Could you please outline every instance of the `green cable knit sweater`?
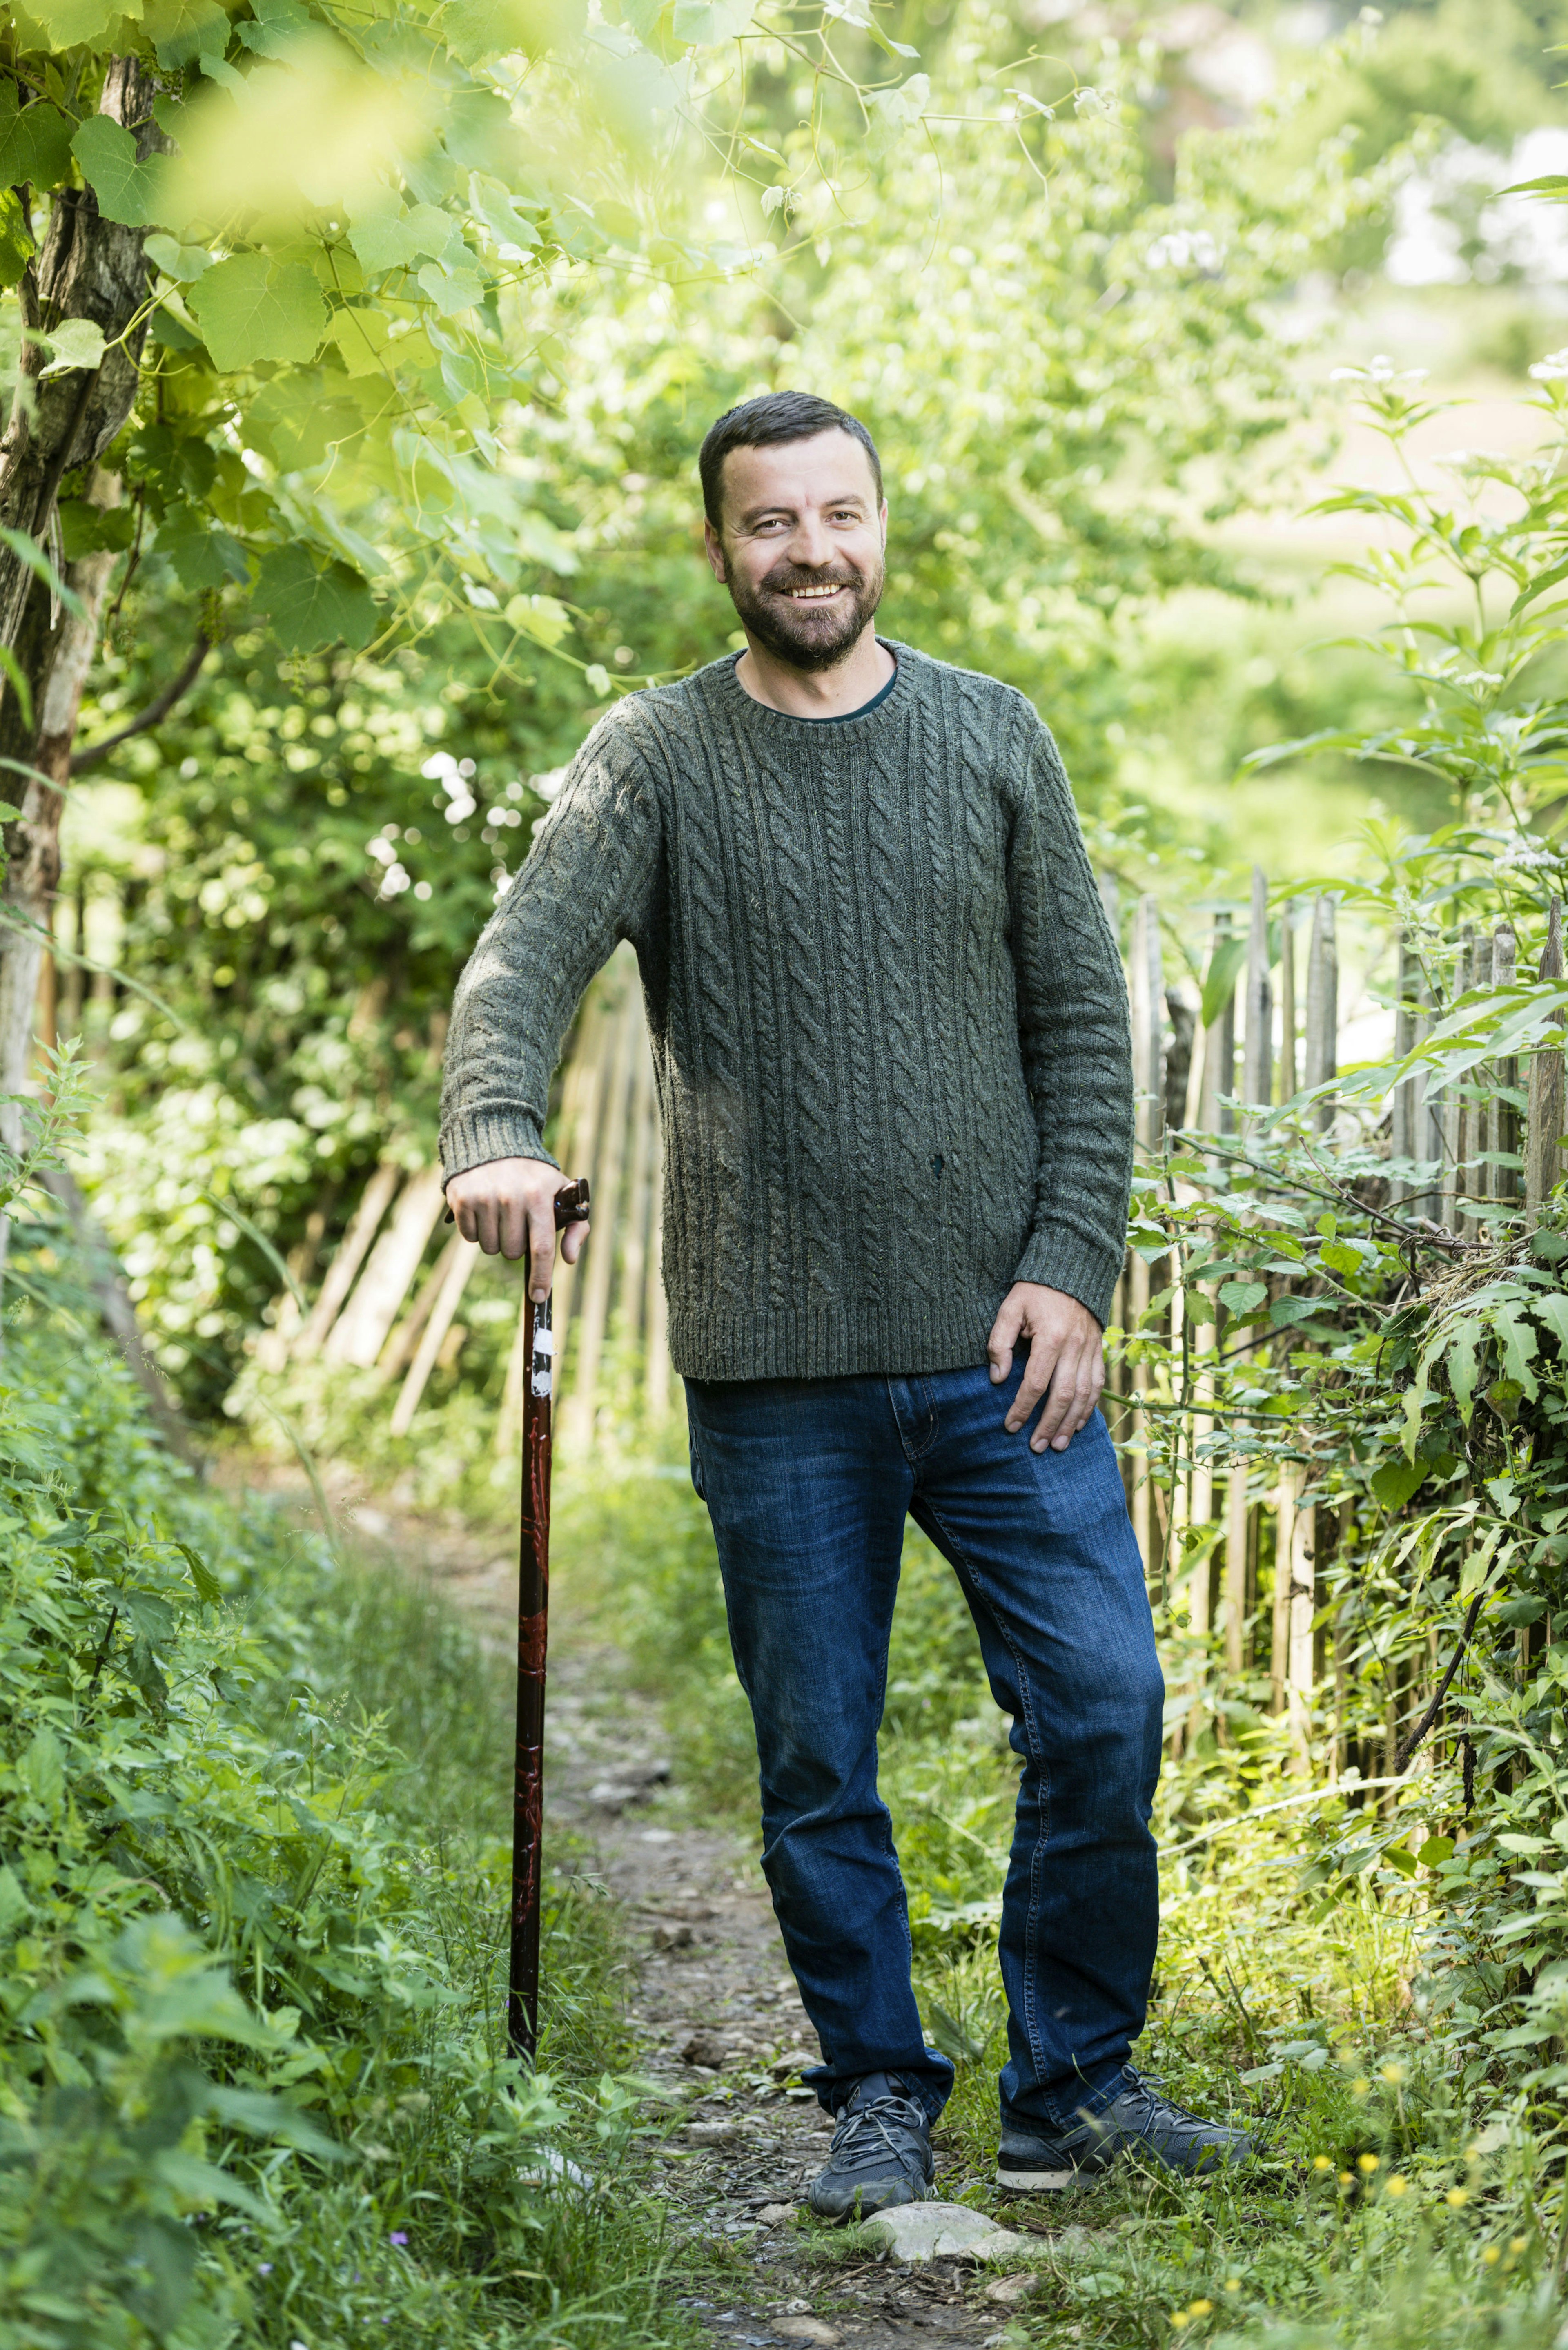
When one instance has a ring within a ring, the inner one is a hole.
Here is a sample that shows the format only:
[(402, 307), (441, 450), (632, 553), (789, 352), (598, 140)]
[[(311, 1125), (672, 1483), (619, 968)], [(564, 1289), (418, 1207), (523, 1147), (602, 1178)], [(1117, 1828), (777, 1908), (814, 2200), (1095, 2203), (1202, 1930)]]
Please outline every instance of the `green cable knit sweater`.
[(582, 991), (621, 938), (634, 944), (645, 990), (665, 1142), (663, 1243), (672, 1358), (682, 1374), (714, 1380), (924, 1372), (981, 1363), (996, 1308), (1015, 1280), (1069, 1292), (1104, 1323), (1123, 1258), (1134, 1128), (1126, 989), (1054, 741), (1018, 691), (894, 644), (898, 673), (885, 700), (836, 723), (792, 719), (748, 697), (727, 658), (680, 683), (622, 700), (585, 743), (522, 870), (483, 934), (458, 988), (447, 1054), (441, 1150), (447, 1177), (500, 1156), (540, 1158), (551, 1076)]

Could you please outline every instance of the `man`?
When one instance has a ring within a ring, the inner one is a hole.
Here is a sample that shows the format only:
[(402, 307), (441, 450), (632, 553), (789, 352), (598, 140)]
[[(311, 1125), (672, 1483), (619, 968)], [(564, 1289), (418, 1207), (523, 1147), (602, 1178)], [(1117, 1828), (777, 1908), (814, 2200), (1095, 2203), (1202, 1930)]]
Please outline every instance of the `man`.
[(581, 992), (620, 938), (634, 943), (645, 989), (666, 1144), (664, 1245), (671, 1354), (686, 1382), (694, 1482), (712, 1514), (736, 1667), (753, 1707), (760, 1752), (765, 1869), (787, 1951), (825, 2060), (808, 2078), (839, 2122), (811, 2205), (835, 2216), (925, 2197), (934, 2176), (929, 2135), (953, 2072), (925, 2043), (912, 1991), (907, 1905), (875, 1765), (904, 1520), (910, 1513), (956, 1569), (1023, 1768), (999, 1949), (1011, 2019), (998, 2177), (1019, 2190), (1071, 2186), (1131, 2147), (1187, 2172), (1244, 2156), (1242, 2134), (1194, 2120), (1152, 2093), (1127, 2062), (1144, 2021), (1158, 1927), (1156, 1851), (1147, 1825), (1160, 1753), (1162, 1688), (1140, 1562), (1104, 1419), (1102, 1332), (1124, 1253), (1134, 1116), (1126, 993), (1054, 742), (1021, 693), (876, 636), (888, 519), (878, 461), (865, 426), (822, 399), (787, 392), (753, 400), (717, 421), (701, 451), (708, 558), (744, 625), (746, 650), (611, 709), (584, 744), (524, 868), (483, 934), (459, 987), (449, 1046), (441, 1150), (459, 1228), (488, 1251), (530, 1257), (534, 1295), (549, 1286), (557, 1170), (542, 1140), (551, 1073)]

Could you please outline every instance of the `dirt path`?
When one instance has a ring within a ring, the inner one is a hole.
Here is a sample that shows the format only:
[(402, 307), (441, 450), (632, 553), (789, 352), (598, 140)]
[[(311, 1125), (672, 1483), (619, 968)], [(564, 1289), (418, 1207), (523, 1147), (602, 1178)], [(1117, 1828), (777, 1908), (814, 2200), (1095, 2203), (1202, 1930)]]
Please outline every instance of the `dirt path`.
[[(987, 2350), (1012, 2350), (1010, 2289), (950, 2261), (907, 2267), (851, 2252), (843, 2235), (802, 2225), (798, 2199), (826, 2154), (832, 2123), (793, 2076), (818, 2058), (815, 2037), (797, 1997), (753, 1846), (726, 1830), (691, 1827), (655, 1709), (625, 1687), (615, 1653), (589, 1645), (565, 1625), (553, 1637), (546, 1741), (546, 1827), (570, 1828), (624, 1909), (639, 1967), (631, 2020), (648, 2046), (641, 2068), (681, 2095), (687, 2116), (661, 2156), (662, 2185), (680, 2228), (703, 2246), (715, 2281), (686, 2302), (714, 2343), (849, 2345), (877, 2350), (943, 2340)], [(438, 1585), (508, 1651), (514, 1633), (515, 1560), (458, 1532), (404, 1528), (364, 1504), (349, 1512), (360, 1530), (403, 1557), (417, 1556)], [(954, 2199), (971, 2180), (957, 2157), (943, 2148), (940, 2124), (936, 2139), (939, 2193)], [(1033, 2212), (1008, 2212), (1008, 2225), (1046, 2234)]]

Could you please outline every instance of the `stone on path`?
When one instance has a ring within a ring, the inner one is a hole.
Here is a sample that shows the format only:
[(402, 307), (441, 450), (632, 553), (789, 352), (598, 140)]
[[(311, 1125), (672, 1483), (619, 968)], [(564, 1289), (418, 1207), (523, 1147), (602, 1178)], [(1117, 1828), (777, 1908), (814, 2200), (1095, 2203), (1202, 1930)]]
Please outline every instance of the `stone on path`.
[(808, 2315), (788, 2315), (769, 2321), (771, 2330), (788, 2339), (817, 2346), (817, 2350), (831, 2350), (831, 2346), (839, 2344), (842, 2337), (837, 2330), (820, 2319)]
[(862, 2234), (888, 2250), (899, 2262), (922, 2262), (937, 2257), (980, 2261), (1027, 2253), (1036, 2249), (1035, 2240), (1002, 2228), (983, 2215), (961, 2205), (934, 2200), (908, 2204), (880, 2212), (863, 2224)]
[(794, 2218), (794, 2209), (793, 2204), (785, 2202), (773, 2202), (763, 2207), (756, 2215), (759, 2224), (767, 2228), (780, 2225)]
[(1030, 2272), (1023, 2271), (1004, 2275), (990, 2282), (984, 2289), (984, 2297), (988, 2302), (1010, 2308), (1020, 2305), (1038, 2290), (1041, 2279)]

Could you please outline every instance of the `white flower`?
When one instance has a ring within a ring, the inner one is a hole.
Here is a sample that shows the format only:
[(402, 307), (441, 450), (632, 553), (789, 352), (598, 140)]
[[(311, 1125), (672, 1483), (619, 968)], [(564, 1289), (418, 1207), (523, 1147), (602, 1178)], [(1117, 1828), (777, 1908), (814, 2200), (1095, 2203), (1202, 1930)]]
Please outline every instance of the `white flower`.
[(1542, 382), (1568, 380), (1568, 348), (1546, 355), (1542, 359), (1532, 365), (1528, 371), (1532, 380)]
[(400, 862), (394, 862), (387, 870), (378, 895), (378, 901), (390, 899), (408, 889), (411, 885), (411, 878)]

